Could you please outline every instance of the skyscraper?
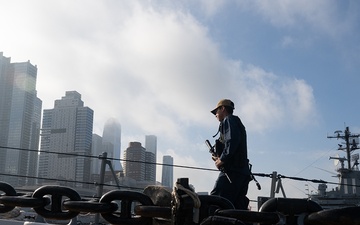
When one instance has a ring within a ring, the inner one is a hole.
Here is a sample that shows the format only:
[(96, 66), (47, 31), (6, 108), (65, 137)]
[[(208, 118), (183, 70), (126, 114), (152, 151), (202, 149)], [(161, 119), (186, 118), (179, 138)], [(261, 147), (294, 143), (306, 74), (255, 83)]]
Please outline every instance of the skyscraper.
[[(13, 81), (12, 77), (9, 73), (10, 67), (10, 58), (4, 57), (2, 52), (0, 52), (0, 130), (1, 128), (0, 137), (0, 146), (4, 148), (0, 148), (0, 172), (3, 173), (5, 172), (5, 167), (7, 148), (6, 150), (7, 143), (9, 128), (10, 113), (11, 99), (11, 89)], [(5, 179), (1, 176), (0, 178), (3, 180)]]
[[(93, 134), (92, 137), (92, 155), (97, 156), (102, 155), (102, 137), (96, 134)], [(91, 170), (93, 174), (100, 174), (100, 172), (101, 160), (98, 158), (94, 158), (92, 159), (91, 168), (92, 168)]]
[(168, 155), (164, 155), (163, 158), (163, 164), (167, 164), (162, 166), (162, 185), (168, 187), (173, 188), (173, 157), (172, 157)]
[(107, 152), (109, 158), (116, 158), (112, 162), (113, 169), (116, 171), (123, 171), (122, 166), (120, 161), (121, 149), (121, 128), (120, 124), (116, 119), (112, 118), (106, 121), (103, 132), (102, 140), (103, 148), (102, 152)]
[[(43, 115), (42, 134), (40, 150), (39, 172), (38, 173), (40, 178), (53, 178), (61, 180), (73, 181), (77, 181), (74, 186), (79, 187), (87, 187), (80, 182), (88, 182), (90, 177), (90, 157), (83, 157), (91, 154), (92, 135), (93, 123), (93, 110), (88, 107), (85, 107), (80, 94), (75, 91), (67, 91), (64, 97), (55, 101), (54, 109), (47, 109), (43, 111)], [(61, 153), (59, 154), (50, 154), (46, 151)]]
[[(41, 109), (42, 101), (37, 97), (36, 90), (37, 67), (32, 65), (30, 62), (11, 63), (10, 58), (4, 57), (2, 52), (0, 52), (0, 143), (0, 172), (8, 175), (1, 177), (1, 180), (9, 183), (15, 186), (21, 186), (34, 181), (30, 179), (20, 177), (16, 175), (36, 176), (36, 171), (37, 153), (39, 141), (39, 133)], [(29, 151), (27, 149), (35, 150), (35, 152)]]
[[(34, 100), (34, 108), (32, 124), (31, 133), (30, 149), (35, 150), (39, 150), (40, 137), (41, 115), (42, 106), (42, 102), (37, 96)], [(28, 172), (27, 176), (37, 176), (38, 160), (38, 151), (31, 151), (30, 153), (29, 151)], [(27, 178), (26, 184), (29, 185), (35, 185), (36, 183), (36, 179), (34, 178)]]
[(155, 154), (151, 152), (147, 151), (145, 153), (145, 181), (147, 181), (153, 184), (155, 184), (156, 178), (156, 161)]
[(124, 169), (125, 176), (133, 179), (137, 181), (144, 181), (145, 177), (145, 148), (143, 147), (142, 146), (140, 142), (129, 142), (129, 147), (125, 150), (124, 155), (125, 156)]
[(151, 182), (155, 184), (156, 178), (156, 163), (157, 143), (157, 137), (154, 135), (147, 135), (146, 134), (145, 139), (146, 158), (145, 161), (146, 161), (145, 168), (145, 180)]

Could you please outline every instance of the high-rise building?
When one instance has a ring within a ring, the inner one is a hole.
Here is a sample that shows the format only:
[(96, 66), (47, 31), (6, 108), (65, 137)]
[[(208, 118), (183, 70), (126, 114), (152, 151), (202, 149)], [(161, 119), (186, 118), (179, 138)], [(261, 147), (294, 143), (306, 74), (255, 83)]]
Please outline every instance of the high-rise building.
[(162, 167), (162, 185), (168, 187), (173, 188), (173, 157), (172, 157), (168, 155), (164, 155), (163, 158), (163, 163), (164, 165)]
[[(83, 157), (91, 155), (92, 134), (93, 124), (93, 110), (84, 106), (84, 103), (81, 99), (81, 94), (75, 91), (67, 91), (65, 95), (61, 99), (55, 100), (54, 109), (47, 109), (43, 111), (43, 116), (42, 133), (40, 151), (39, 169), (38, 176), (42, 178), (48, 178), (57, 179), (61, 181), (77, 181), (72, 183), (77, 187), (86, 187), (87, 185), (80, 182), (89, 182), (91, 170), (90, 171), (91, 162), (90, 157)], [(50, 154), (47, 152), (54, 152), (59, 154)], [(66, 184), (71, 185), (71, 182)]]
[[(102, 137), (96, 134), (93, 134), (92, 137), (92, 155), (97, 156), (102, 155)], [(92, 159), (91, 168), (92, 168), (91, 170), (93, 174), (100, 174), (100, 172), (101, 160), (98, 158), (94, 158)]]
[[(42, 102), (37, 96), (34, 100), (34, 105), (33, 120), (32, 122), (30, 148), (32, 150), (39, 150), (40, 137), (41, 115), (42, 106)], [(38, 162), (38, 151), (31, 151), (30, 153), (29, 151), (28, 170), (28, 176), (32, 176), (33, 177), (37, 176)], [(34, 178), (27, 177), (27, 181), (26, 184), (29, 185), (35, 185), (36, 183), (36, 179)]]
[(125, 160), (124, 165), (124, 171), (125, 177), (128, 177), (133, 179), (137, 181), (144, 181), (145, 177), (145, 148), (143, 147), (142, 146), (140, 142), (129, 142), (129, 147), (125, 150), (124, 155)]
[[(5, 174), (5, 166), (7, 149), (6, 149), (8, 137), (9, 129), (10, 112), (11, 102), (11, 92), (13, 80), (13, 76), (9, 72), (11, 63), (11, 59), (3, 56), (3, 52), (0, 52), (0, 130), (1, 128), (0, 137), (0, 146), (2, 147), (0, 150), (0, 172)], [(0, 175), (1, 180), (5, 179)]]
[(145, 153), (145, 181), (147, 181), (150, 183), (155, 184), (156, 178), (156, 161), (155, 154), (151, 152), (147, 151)]
[(38, 150), (39, 140), (41, 109), (42, 102), (37, 96), (36, 89), (37, 67), (31, 64), (30, 61), (17, 63), (10, 63), (11, 59), (3, 56), (3, 52), (0, 52), (0, 143), (0, 173), (6, 174), (1, 177), (1, 180), (9, 183), (15, 186), (21, 186), (27, 184), (33, 184), (34, 180), (27, 177), (32, 176), (36, 176), (37, 150)]
[(145, 162), (146, 160), (145, 169), (145, 180), (155, 184), (156, 178), (156, 163), (157, 143), (157, 137), (154, 135), (146, 135), (145, 138), (145, 143), (146, 155)]
[(107, 157), (110, 158), (114, 158), (114, 160), (112, 160), (112, 165), (114, 170), (117, 171), (123, 171), (122, 166), (120, 161), (121, 149), (121, 128), (120, 124), (116, 119), (112, 118), (107, 120), (104, 127), (102, 139), (103, 149), (102, 151), (108, 153)]

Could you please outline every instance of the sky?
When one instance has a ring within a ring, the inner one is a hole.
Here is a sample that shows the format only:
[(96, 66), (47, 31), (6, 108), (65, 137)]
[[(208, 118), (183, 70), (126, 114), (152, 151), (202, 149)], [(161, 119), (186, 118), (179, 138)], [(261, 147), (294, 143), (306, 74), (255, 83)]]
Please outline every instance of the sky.
[[(301, 1), (279, 0), (268, 1), (254, 0), (193, 0), (168, 1), (64, 0), (47, 1), (41, 0), (0, 0), (0, 51), (13, 62), (29, 61), (38, 68), (37, 79), (38, 97), (43, 101), (43, 109), (53, 108), (54, 101), (64, 96), (66, 91), (79, 91), (85, 104), (94, 110), (94, 133), (101, 135), (106, 119), (115, 118), (121, 125), (122, 154), (131, 141), (139, 141), (145, 147), (145, 135), (156, 135), (158, 139), (157, 162), (161, 163), (163, 154), (173, 156), (175, 165), (215, 169), (206, 145), (206, 138), (214, 143), (213, 135), (218, 131), (218, 121), (210, 112), (221, 98), (230, 98), (235, 104), (234, 114), (239, 116), (247, 129), (249, 158), (254, 173), (270, 174), (274, 171), (283, 175), (336, 182), (335, 172), (336, 167), (329, 156), (346, 155), (336, 149), (341, 140), (326, 138), (338, 130), (343, 130), (348, 126), (353, 133), (360, 132), (358, 93), (360, 82), (360, 2), (355, 0), (336, 1), (332, 0)], [(174, 167), (174, 179), (187, 177), (196, 190), (210, 192), (219, 172)], [(317, 184), (283, 178), (282, 183), (287, 197), (304, 197), (317, 191)], [(253, 201), (259, 196), (269, 196), (271, 179), (267, 177), (257, 177), (263, 190), (257, 190), (255, 183), (250, 182), (248, 197)], [(161, 181), (161, 167), (157, 166), (157, 180)]]

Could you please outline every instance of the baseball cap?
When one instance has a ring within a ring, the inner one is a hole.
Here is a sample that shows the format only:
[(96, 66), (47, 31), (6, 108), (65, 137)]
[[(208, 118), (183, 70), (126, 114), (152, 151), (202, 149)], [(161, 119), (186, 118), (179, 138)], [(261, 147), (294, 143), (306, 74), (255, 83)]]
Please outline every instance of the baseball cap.
[(217, 109), (221, 106), (227, 106), (233, 108), (231, 109), (235, 109), (234, 104), (231, 100), (227, 99), (221, 99), (218, 103), (215, 109), (211, 110), (211, 113), (215, 115), (216, 115), (216, 113)]

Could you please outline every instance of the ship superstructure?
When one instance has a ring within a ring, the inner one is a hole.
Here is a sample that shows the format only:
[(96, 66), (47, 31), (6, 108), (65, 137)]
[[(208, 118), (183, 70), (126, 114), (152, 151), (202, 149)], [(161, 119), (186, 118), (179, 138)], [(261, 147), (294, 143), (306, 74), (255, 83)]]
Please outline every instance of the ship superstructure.
[(327, 191), (327, 185), (324, 183), (318, 185), (318, 193), (309, 196), (310, 199), (315, 201), (319, 203), (324, 209), (331, 209), (343, 207), (356, 206), (360, 206), (360, 173), (358, 165), (359, 165), (359, 153), (353, 153), (354, 151), (359, 149), (359, 138), (360, 134), (352, 134), (347, 126), (344, 132), (339, 130), (334, 132), (334, 136), (328, 136), (328, 138), (334, 138), (339, 139), (343, 142), (337, 146), (339, 151), (344, 151), (346, 156), (341, 157), (338, 155), (335, 157), (330, 157), (331, 160), (334, 160), (334, 163), (337, 167), (340, 163), (340, 167), (337, 170), (337, 177), (339, 178), (339, 182), (337, 187), (330, 191)]

